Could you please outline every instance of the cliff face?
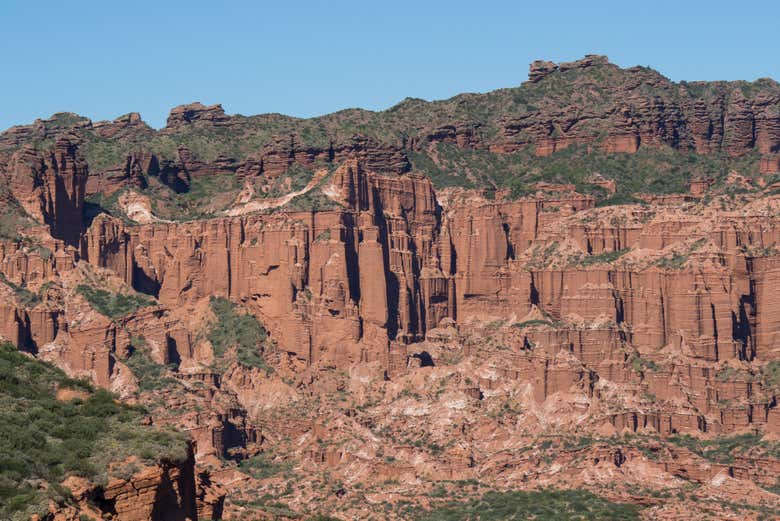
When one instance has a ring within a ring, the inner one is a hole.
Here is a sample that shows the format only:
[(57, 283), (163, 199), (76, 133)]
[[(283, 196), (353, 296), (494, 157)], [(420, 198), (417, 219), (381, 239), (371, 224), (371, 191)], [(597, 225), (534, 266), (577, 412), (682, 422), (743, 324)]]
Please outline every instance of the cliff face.
[[(342, 352), (328, 354), (356, 361), (362, 356), (379, 357), (386, 353), (388, 338), (419, 338), (441, 318), (448, 315), (448, 276), (439, 268), (439, 217), (430, 181), (410, 175), (395, 179), (365, 173), (355, 160), (338, 169), (326, 190), (344, 203), (349, 210), (216, 219), (188, 224), (166, 224), (129, 228), (109, 219), (97, 218), (85, 236), (84, 259), (120, 274), (131, 287), (156, 296), (162, 305), (177, 306), (212, 295), (221, 295), (238, 300), (250, 300), (266, 323), (277, 325), (280, 343), (303, 358), (314, 362), (322, 352), (338, 346)], [(357, 345), (364, 335), (363, 328), (378, 342), (372, 353), (361, 355)]]
[(192, 452), (186, 461), (176, 464), (163, 462), (157, 465), (142, 467), (126, 479), (112, 479), (104, 486), (95, 486), (82, 478), (74, 477), (68, 478), (63, 484), (71, 490), (71, 505), (52, 512), (51, 519), (67, 521), (78, 520), (80, 516), (100, 518), (108, 517), (123, 521), (161, 521), (216, 520), (221, 518), (223, 496), (219, 496), (203, 475), (196, 476), (194, 458)]
[[(501, 139), (491, 148), (505, 153), (532, 144), (539, 155), (546, 155), (574, 144), (597, 144), (609, 152), (636, 152), (640, 146), (658, 147), (663, 145), (682, 150), (691, 149), (702, 155), (724, 151), (733, 156), (743, 155), (755, 149), (764, 154), (775, 153), (780, 146), (779, 98), (776, 86), (767, 80), (771, 90), (750, 98), (745, 97), (745, 85), (692, 83), (677, 85), (649, 69), (633, 68), (624, 75), (603, 56), (590, 56), (578, 61), (557, 65), (551, 62), (533, 62), (528, 78), (538, 89), (554, 91), (567, 76), (573, 83), (594, 90), (587, 94), (574, 92), (571, 96), (551, 96), (539, 111), (526, 113), (522, 117), (506, 118), (501, 127)], [(608, 93), (600, 92), (605, 83), (611, 87)], [(594, 80), (597, 75), (606, 78), (602, 84)]]
[(206, 106), (198, 102), (173, 108), (165, 128), (155, 132), (133, 112), (109, 122), (94, 122), (73, 114), (60, 114), (0, 133), (0, 152), (11, 153), (24, 144), (42, 144), (67, 130), (87, 142), (86, 152), (92, 171), (88, 193), (109, 192), (144, 181), (138, 175), (156, 176), (179, 192), (186, 191), (192, 177), (218, 173), (236, 175), (240, 179), (259, 177), (273, 180), (297, 168), (317, 168), (324, 164), (336, 166), (349, 159), (357, 159), (368, 171), (400, 174), (415, 170), (435, 178), (439, 146), (452, 146), (459, 150), (499, 156), (512, 155), (529, 150), (542, 157), (573, 146), (588, 147), (612, 154), (669, 148), (688, 154), (740, 157), (758, 155), (765, 173), (774, 173), (780, 148), (780, 87), (774, 80), (762, 79), (752, 82), (673, 82), (647, 67), (619, 68), (603, 56), (590, 55), (578, 61), (557, 64), (541, 61), (531, 64), (528, 81), (517, 87), (480, 94), (466, 94), (442, 101), (405, 100), (384, 112), (349, 110), (312, 119), (298, 119), (274, 114), (254, 116), (228, 116), (220, 105)]
[(48, 225), (51, 236), (77, 246), (82, 228), (82, 217), (86, 184), (88, 175), (87, 166), (74, 143), (70, 140), (64, 137), (57, 139), (52, 151), (41, 153), (31, 148), (25, 148), (12, 156), (5, 167), (5, 174), (10, 193), (30, 216)]
[[(539, 221), (593, 207), (593, 198), (574, 194), (558, 198), (458, 208), (443, 216), (429, 180), (412, 175), (393, 178), (367, 173), (354, 160), (338, 168), (325, 191), (346, 205), (346, 210), (218, 219), (187, 224), (164, 224), (133, 228), (99, 217), (85, 236), (84, 259), (120, 274), (133, 288), (155, 295), (163, 305), (177, 306), (211, 295), (222, 295), (238, 300), (251, 300), (266, 323), (277, 325), (280, 342), (287, 349), (312, 362), (323, 351), (337, 346), (346, 352), (330, 354), (355, 361), (363, 357), (384, 357), (388, 341), (417, 342), (445, 317), (455, 318), (457, 308), (465, 318), (471, 309), (482, 305), (502, 289), (500, 271), (508, 265), (511, 251), (523, 250), (535, 239)], [(376, 349), (362, 355), (356, 346), (366, 334), (377, 341)]]
[[(220, 106), (186, 105), (172, 110), (166, 129), (154, 132), (134, 114), (98, 124), (67, 114), (0, 134), (3, 211), (14, 219), (0, 242), (0, 335), (22, 349), (148, 408), (153, 422), (186, 431), (193, 443), (194, 466), (159, 466), (78, 496), (120, 519), (216, 519), (223, 515), (290, 512), (258, 500), (259, 491), (285, 497), (293, 512), (336, 509), (358, 519), (388, 510), (364, 498), (402, 497), (426, 504), (459, 491), (453, 483), (476, 479), (489, 487), (587, 487), (619, 499), (655, 506), (659, 519), (673, 519), (692, 504), (685, 498), (663, 507), (643, 486), (711, 498), (766, 506), (776, 500), (778, 408), (780, 233), (777, 167), (780, 154), (780, 90), (772, 81), (674, 84), (648, 68), (620, 69), (599, 56), (568, 63), (535, 62), (523, 87), (440, 102), (406, 101), (383, 113), (348, 111), (310, 121), (272, 116), (227, 116)], [(122, 161), (113, 165), (99, 153), (106, 142), (115, 143)], [(323, 471), (342, 488), (324, 490), (319, 481)], [(414, 491), (393, 489), (388, 483), (418, 483)]]
[[(447, 193), (444, 207), (440, 205), (429, 180), (419, 176), (386, 177), (367, 172), (354, 160), (339, 167), (321, 189), (344, 207), (340, 210), (241, 215), (186, 223), (131, 225), (99, 215), (84, 235), (80, 253), (55, 243), (49, 259), (21, 246), (4, 250), (5, 277), (17, 285), (32, 284), (52, 276), (66, 277), (80, 259), (116, 275), (129, 286), (156, 299), (161, 309), (118, 322), (96, 316), (92, 321), (73, 320), (77, 307), (40, 304), (32, 308), (17, 303), (6, 306), (5, 336), (36, 352), (42, 349), (108, 388), (117, 373), (115, 359), (136, 332), (147, 330), (150, 339), (167, 346), (163, 361), (194, 358), (194, 338), (187, 325), (168, 317), (168, 310), (190, 307), (213, 295), (244, 303), (268, 327), (279, 348), (311, 366), (378, 362), (390, 375), (397, 371), (406, 345), (422, 341), (447, 318), (465, 326), (476, 321), (518, 321), (535, 309), (572, 327), (513, 340), (521, 351), (526, 344), (544, 346), (534, 352), (535, 362), (516, 369), (535, 382), (541, 400), (587, 375), (629, 381), (633, 370), (624, 359), (628, 350), (664, 369), (641, 379), (651, 395), (672, 397), (675, 384), (696, 394), (685, 411), (662, 410), (641, 421), (666, 422), (666, 431), (727, 432), (749, 426), (775, 425), (774, 394), (764, 394), (760, 384), (726, 392), (710, 364), (768, 362), (777, 359), (776, 341), (780, 325), (773, 317), (778, 298), (773, 290), (778, 269), (774, 254), (765, 255), (778, 240), (776, 219), (757, 210), (727, 212), (708, 210), (695, 216), (670, 208), (634, 206), (595, 210), (593, 197), (565, 191), (516, 201), (488, 201)], [(550, 365), (565, 345), (583, 368), (553, 378)], [(593, 335), (606, 335), (612, 348), (605, 352)], [(735, 393), (734, 404), (724, 405), (721, 393)], [(677, 352), (686, 354), (683, 363), (667, 358)]]

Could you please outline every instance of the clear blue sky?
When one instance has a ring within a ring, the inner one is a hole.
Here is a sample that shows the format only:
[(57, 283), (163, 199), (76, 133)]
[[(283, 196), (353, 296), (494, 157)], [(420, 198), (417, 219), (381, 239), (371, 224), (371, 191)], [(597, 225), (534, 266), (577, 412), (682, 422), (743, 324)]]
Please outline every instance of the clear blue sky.
[(287, 0), (268, 2), (230, 1), (19, 1), (3, 3), (0, 20), (0, 129), (32, 121), (59, 111), (74, 111), (99, 121), (137, 110), (152, 126), (163, 126), (170, 107), (189, 102), (222, 103), (228, 113), (250, 114), (276, 112), (308, 117), (354, 106), (382, 110), (409, 96), (430, 99), (446, 98), (460, 92), (477, 92), (517, 85), (526, 79), (528, 62), (538, 58), (567, 62), (588, 53), (606, 54), (621, 66), (649, 65), (675, 80), (780, 78), (780, 1), (590, 1), (538, 0), (533, 2), (480, 0), (439, 2), (426, 0), (298, 2)]

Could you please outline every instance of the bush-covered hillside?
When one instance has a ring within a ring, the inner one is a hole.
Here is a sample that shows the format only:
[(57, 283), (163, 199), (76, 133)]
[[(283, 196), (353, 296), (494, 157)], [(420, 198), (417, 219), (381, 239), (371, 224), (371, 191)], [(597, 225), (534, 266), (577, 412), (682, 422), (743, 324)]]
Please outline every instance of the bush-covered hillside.
[(476, 520), (485, 521), (514, 520), (559, 521), (632, 521), (639, 518), (639, 506), (611, 502), (586, 491), (578, 490), (544, 490), (536, 492), (525, 492), (519, 491), (499, 493), (491, 492), (479, 499), (440, 508), (420, 518), (421, 521), (459, 521)]
[(16, 351), (12, 345), (4, 343), (0, 345), (0, 519), (29, 519), (30, 515), (45, 512), (49, 500), (68, 502), (69, 491), (59, 485), (69, 475), (83, 476), (97, 484), (106, 484), (110, 475), (127, 478), (140, 468), (132, 465), (120, 466), (109, 472), (109, 463), (125, 461), (130, 456), (136, 456), (141, 464), (152, 464), (160, 460), (183, 461), (187, 456), (186, 441), (181, 435), (142, 425), (143, 411), (117, 402), (109, 392), (95, 389), (85, 382), (68, 378), (61, 370)]

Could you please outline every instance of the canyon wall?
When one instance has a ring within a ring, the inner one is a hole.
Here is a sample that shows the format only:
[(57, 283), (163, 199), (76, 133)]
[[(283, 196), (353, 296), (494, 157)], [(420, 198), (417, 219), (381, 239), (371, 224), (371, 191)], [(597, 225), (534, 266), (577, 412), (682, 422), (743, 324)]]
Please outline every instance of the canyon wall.
[[(154, 131), (135, 112), (104, 123), (66, 113), (0, 134), (0, 335), (22, 350), (151, 410), (147, 421), (185, 431), (194, 445), (185, 465), (162, 463), (100, 488), (72, 482), (75, 501), (86, 513), (123, 519), (218, 519), (223, 513), (224, 485), (249, 492), (231, 507), (239, 511), (261, 490), (238, 463), (279, 447), (310, 478), (324, 468), (352, 483), (485, 479), (501, 485), (523, 483), (559, 474), (537, 442), (550, 434), (572, 446), (558, 452), (570, 472), (636, 465), (639, 484), (658, 469), (701, 484), (727, 474), (773, 487), (775, 459), (745, 453), (712, 465), (706, 450), (675, 449), (654, 460), (638, 447), (615, 447), (615, 434), (648, 434), (657, 445), (676, 434), (746, 436), (764, 448), (780, 430), (777, 395), (780, 390), (780, 230), (780, 88), (774, 81), (674, 83), (648, 68), (620, 69), (601, 56), (565, 63), (535, 62), (523, 86), (436, 102), (409, 99), (382, 113), (350, 110), (305, 121), (280, 115), (228, 116), (220, 105), (189, 104), (172, 109), (166, 128)], [(651, 193), (637, 193), (634, 172), (606, 172), (587, 156), (580, 169), (540, 168), (554, 154), (575, 144), (586, 155), (612, 154), (629, 162), (651, 148), (649, 171), (663, 184)], [(269, 333), (240, 354), (238, 345), (217, 346), (215, 297), (225, 297), (238, 317), (248, 312)], [(335, 496), (311, 480), (295, 494)], [(595, 448), (578, 445), (595, 434), (603, 437)], [(687, 185), (685, 193), (666, 192)]]
[(113, 478), (104, 486), (96, 486), (79, 477), (70, 477), (64, 483), (72, 493), (71, 505), (59, 507), (46, 519), (76, 521), (84, 517), (109, 518), (124, 521), (200, 521), (221, 519), (224, 495), (220, 496), (208, 481), (208, 474), (196, 473), (194, 455), (190, 449), (188, 458), (180, 463), (162, 462), (156, 465), (142, 467), (126, 479)]
[(269, 184), (295, 167), (312, 168), (357, 160), (369, 171), (398, 175), (430, 167), (430, 163), (412, 164), (420, 155), (435, 159), (437, 145), (449, 144), (466, 151), (480, 151), (503, 155), (529, 150), (543, 157), (577, 144), (610, 153), (634, 153), (642, 148), (663, 149), (721, 157), (757, 156), (763, 174), (780, 172), (780, 85), (766, 77), (752, 82), (674, 82), (647, 67), (620, 68), (603, 56), (589, 55), (577, 61), (557, 64), (540, 60), (531, 64), (527, 81), (518, 86), (482, 94), (466, 94), (436, 102), (408, 99), (383, 112), (349, 110), (305, 120), (274, 114), (251, 116), (227, 115), (221, 105), (187, 104), (172, 108), (165, 128), (155, 132), (134, 112), (110, 121), (93, 122), (81, 116), (65, 113), (0, 132), (0, 159), (26, 145), (46, 143), (69, 131), (75, 139), (90, 143), (88, 154), (92, 168), (87, 193), (110, 193), (122, 187), (144, 186), (146, 176), (156, 176), (180, 193), (187, 190), (193, 178), (221, 174), (235, 175), (240, 179), (263, 177)]
[[(673, 209), (634, 206), (595, 210), (592, 196), (559, 192), (512, 201), (460, 200), (452, 190), (439, 202), (429, 180), (413, 174), (390, 177), (367, 172), (354, 159), (337, 169), (322, 190), (342, 205), (342, 210), (241, 215), (189, 222), (131, 225), (104, 215), (97, 216), (83, 236), (80, 251), (54, 239), (47, 259), (37, 249), (5, 242), (0, 263), (6, 278), (18, 287), (55, 275), (64, 276), (84, 261), (118, 275), (128, 286), (154, 297), (160, 307), (119, 321), (99, 316), (86, 322), (73, 319), (78, 304), (57, 305), (55, 296), (31, 307), (14, 300), (3, 305), (4, 335), (32, 352), (40, 351), (109, 388), (117, 373), (116, 356), (126, 350), (133, 331), (141, 331), (165, 348), (160, 362), (193, 358), (193, 335), (170, 312), (211, 296), (223, 296), (244, 304), (266, 325), (280, 348), (308, 365), (344, 367), (363, 362), (379, 362), (390, 375), (405, 363), (407, 347), (423, 340), (447, 318), (466, 328), (474, 321), (519, 321), (537, 309), (549, 320), (581, 325), (539, 338), (539, 331), (512, 340), (520, 353), (529, 345), (541, 346), (528, 361), (519, 357), (513, 374), (536, 382), (541, 397), (602, 375), (622, 381), (632, 380), (629, 353), (665, 368), (638, 381), (657, 397), (672, 397), (675, 386), (695, 390), (682, 420), (673, 416), (644, 415), (641, 422), (667, 422), (667, 430), (726, 430), (777, 422), (773, 395), (760, 392), (760, 383), (742, 386), (717, 381), (713, 365), (728, 361), (764, 363), (778, 359), (777, 278), (780, 271), (776, 254), (753, 256), (748, 251), (771, 248), (778, 240), (777, 219), (760, 211), (716, 212), (691, 217)], [(572, 253), (594, 257), (626, 252), (623, 263), (607, 261), (581, 265), (566, 256)], [(560, 345), (576, 356), (579, 366), (554, 376)], [(691, 251), (672, 258), (668, 248), (682, 244)], [(678, 365), (668, 350), (686, 355)], [(669, 266), (666, 257), (685, 261)], [(723, 405), (725, 395), (733, 396), (733, 403)], [(605, 335), (603, 344), (592, 335)]]
[(8, 187), (7, 195), (20, 205), (29, 216), (48, 225), (51, 236), (62, 240), (71, 245), (77, 245), (82, 231), (82, 217), (88, 170), (86, 162), (78, 151), (76, 141), (73, 137), (61, 136), (55, 142), (53, 149), (43, 152), (28, 145), (12, 155), (2, 168), (3, 177)]

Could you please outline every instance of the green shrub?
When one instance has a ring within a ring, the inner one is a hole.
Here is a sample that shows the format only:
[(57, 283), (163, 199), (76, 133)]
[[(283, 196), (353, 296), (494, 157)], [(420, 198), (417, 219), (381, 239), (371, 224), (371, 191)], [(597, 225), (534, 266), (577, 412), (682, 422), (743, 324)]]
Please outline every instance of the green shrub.
[(726, 437), (722, 436), (710, 439), (700, 439), (687, 435), (670, 436), (668, 440), (677, 445), (685, 447), (702, 457), (710, 461), (725, 464), (733, 463), (735, 456), (752, 448), (757, 447), (772, 457), (780, 457), (780, 443), (774, 442), (762, 442), (760, 434), (747, 433), (740, 435)]
[(134, 224), (134, 221), (130, 220), (120, 206), (119, 199), (127, 190), (125, 189), (120, 189), (109, 195), (99, 192), (85, 197), (85, 206), (84, 211), (86, 217), (91, 218), (100, 213), (106, 213), (123, 221), (128, 224)]
[(4, 187), (0, 186), (0, 239), (11, 240), (18, 240), (20, 237), (19, 230), (26, 228), (34, 224), (34, 221), (29, 217), (21, 206), (14, 202), (13, 204), (6, 202), (3, 196), (8, 196), (8, 189)]
[(656, 265), (664, 269), (670, 269), (677, 270), (683, 268), (688, 259), (688, 256), (683, 254), (678, 253), (674, 253), (669, 257), (663, 257), (659, 259), (655, 262)]
[(656, 372), (660, 369), (658, 365), (652, 360), (645, 359), (638, 355), (634, 355), (630, 360), (630, 363), (633, 370), (640, 373), (643, 373), (648, 370)]
[(763, 387), (770, 390), (775, 390), (780, 388), (780, 361), (775, 360), (770, 362), (763, 367), (761, 373)]
[[(183, 437), (142, 424), (143, 411), (118, 403), (108, 391), (93, 388), (83, 381), (70, 379), (59, 369), (18, 352), (11, 344), (0, 344), (0, 519), (28, 519), (33, 513), (42, 513), (49, 499), (66, 501), (65, 492), (57, 485), (68, 475), (81, 475), (99, 484), (107, 481), (107, 464), (135, 455), (145, 464), (163, 460), (180, 461), (187, 457), (187, 446)], [(73, 388), (89, 393), (85, 399), (57, 400), (56, 391), (60, 388)], [(42, 480), (53, 485), (45, 492), (28, 484), (33, 480)]]
[(23, 286), (20, 286), (7, 279), (4, 273), (0, 272), (0, 280), (12, 289), (18, 298), (20, 303), (25, 307), (34, 306), (40, 301), (40, 297)]
[[(514, 199), (535, 192), (534, 185), (539, 182), (573, 184), (578, 191), (595, 195), (599, 206), (622, 204), (643, 204), (633, 194), (638, 193), (665, 194), (687, 192), (686, 183), (695, 176), (724, 180), (730, 170), (746, 171), (756, 166), (758, 155), (752, 154), (736, 159), (721, 155), (702, 156), (669, 148), (656, 148), (644, 147), (634, 154), (605, 152), (596, 147), (572, 146), (546, 157), (536, 156), (532, 146), (510, 154), (495, 154), (485, 150), (463, 150), (451, 143), (440, 143), (433, 152), (412, 152), (410, 157), (415, 169), (430, 177), (437, 188), (452, 186), (500, 188), (508, 189)], [(617, 182), (617, 193), (609, 195), (600, 187), (589, 181), (595, 172)]]
[(540, 319), (533, 319), (522, 322), (513, 324), (513, 327), (519, 328), (523, 328), (528, 327), (539, 325), (546, 325), (550, 326), (554, 325), (554, 322), (548, 320)]
[(331, 238), (331, 233), (329, 229), (328, 229), (321, 232), (316, 236), (315, 241), (316, 242), (325, 242), (330, 240)]
[(82, 284), (76, 287), (76, 291), (84, 297), (95, 310), (108, 317), (113, 318), (119, 318), (135, 312), (140, 308), (154, 305), (156, 303), (151, 298), (138, 294), (131, 294), (113, 293), (106, 290)]
[(259, 322), (252, 316), (248, 314), (241, 314), (237, 312), (233, 303), (224, 298), (212, 297), (210, 301), (211, 308), (217, 320), (210, 327), (207, 337), (214, 347), (214, 353), (217, 358), (223, 357), (229, 348), (235, 347), (239, 363), (249, 367), (254, 367), (269, 370), (260, 352), (261, 345), (267, 338), (267, 332)]
[(739, 375), (739, 370), (734, 368), (730, 366), (726, 366), (718, 370), (716, 374), (716, 379), (721, 382), (726, 382), (731, 380)]
[(264, 453), (260, 453), (239, 463), (239, 468), (244, 472), (256, 479), (266, 479), (288, 471), (292, 468), (291, 464), (287, 462), (275, 462), (270, 454)]
[(557, 253), (559, 246), (557, 241), (548, 245), (542, 250), (538, 245), (533, 247), (530, 252), (530, 258), (524, 267), (529, 270), (541, 270), (546, 268), (554, 261), (560, 257)]
[(175, 363), (167, 367), (154, 361), (150, 355), (143, 338), (131, 338), (132, 352), (125, 362), (137, 379), (139, 387), (142, 391), (150, 391), (157, 390), (177, 385), (179, 383), (176, 379), (167, 376), (167, 369), (176, 369)]
[(532, 519), (536, 521), (554, 521), (581, 520), (596, 521), (601, 520), (626, 521), (638, 519), (640, 508), (635, 505), (611, 502), (584, 490), (543, 490), (530, 492), (515, 491), (507, 492), (489, 492), (480, 499), (474, 499), (464, 503), (455, 502), (418, 517), (420, 521), (461, 521), (473, 520), (488, 521)]
[(602, 263), (609, 264), (617, 260), (631, 250), (627, 248), (625, 249), (617, 250), (594, 255), (588, 255), (580, 258), (576, 264), (580, 266), (589, 266)]

